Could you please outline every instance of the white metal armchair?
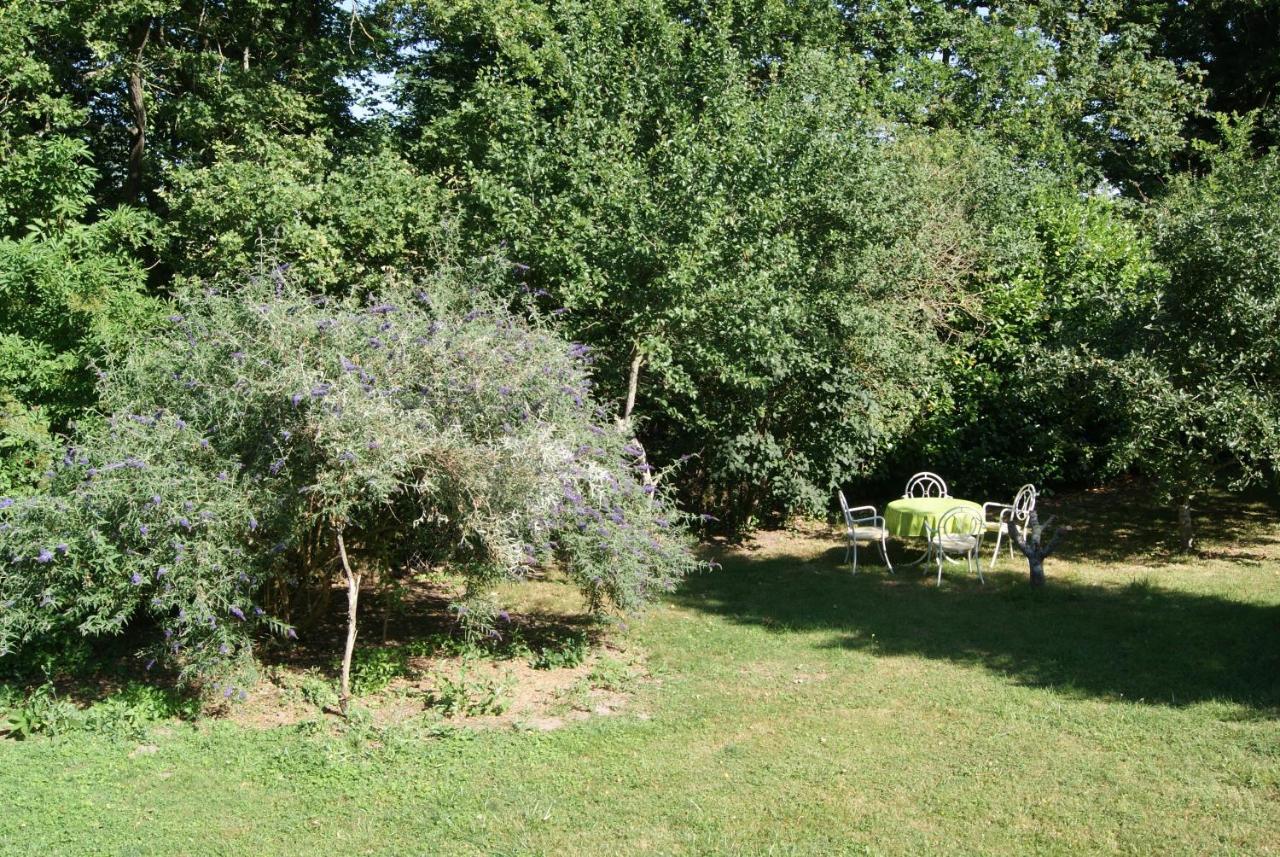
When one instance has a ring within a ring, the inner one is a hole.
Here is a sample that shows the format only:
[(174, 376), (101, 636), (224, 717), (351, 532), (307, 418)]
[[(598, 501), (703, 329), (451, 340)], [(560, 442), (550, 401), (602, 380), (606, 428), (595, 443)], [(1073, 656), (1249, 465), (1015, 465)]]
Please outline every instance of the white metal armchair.
[(976, 572), (981, 582), (985, 583), (980, 567), (979, 554), (985, 530), (984, 516), (974, 509), (962, 506), (949, 509), (941, 518), (930, 534), (932, 550), (938, 566), (938, 582), (940, 586), (944, 559), (965, 557), (967, 568)]
[(994, 569), (1002, 541), (1007, 541), (1011, 557), (1014, 557), (1012, 541), (1009, 536), (1009, 522), (1014, 521), (1021, 528), (1025, 528), (1031, 513), (1035, 508), (1038, 493), (1034, 485), (1026, 484), (1019, 489), (1012, 504), (990, 502), (982, 504), (986, 532), (996, 532), (996, 541), (989, 569)]
[(947, 485), (942, 477), (930, 472), (921, 472), (913, 475), (908, 482), (903, 497), (907, 498), (916, 497), (949, 497)]
[[(893, 569), (887, 554), (887, 539), (888, 533), (883, 517), (877, 513), (875, 507), (870, 505), (850, 508), (842, 490), (837, 491), (846, 529), (847, 547), (844, 562), (851, 563), (853, 574), (857, 572), (858, 541), (869, 541), (877, 543), (886, 567), (893, 574)], [(860, 513), (869, 513), (859, 517), (854, 517)]]

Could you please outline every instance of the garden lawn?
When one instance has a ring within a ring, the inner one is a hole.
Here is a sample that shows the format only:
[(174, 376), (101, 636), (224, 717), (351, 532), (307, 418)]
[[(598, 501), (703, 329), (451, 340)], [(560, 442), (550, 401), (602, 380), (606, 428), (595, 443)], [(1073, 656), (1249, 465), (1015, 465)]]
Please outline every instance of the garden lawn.
[(700, 575), (626, 631), (627, 645), (645, 651), (652, 679), (638, 686), (627, 709), (548, 732), (398, 729), (339, 737), (315, 726), (260, 730), (225, 723), (157, 726), (144, 745), (81, 734), (0, 743), (0, 854), (25, 854), (588, 854), (1081, 853), (1280, 853), (1280, 546), (1274, 508), (1242, 505), (1231, 509), (1231, 527), (1194, 562), (1167, 556), (1152, 537), (1168, 520), (1087, 499), (1070, 511), (1079, 529), (1048, 567), (1049, 588), (1033, 593), (1008, 555), (985, 587), (953, 570), (936, 589), (918, 570), (840, 569), (838, 542), (826, 533), (770, 534), (722, 557), (724, 569)]

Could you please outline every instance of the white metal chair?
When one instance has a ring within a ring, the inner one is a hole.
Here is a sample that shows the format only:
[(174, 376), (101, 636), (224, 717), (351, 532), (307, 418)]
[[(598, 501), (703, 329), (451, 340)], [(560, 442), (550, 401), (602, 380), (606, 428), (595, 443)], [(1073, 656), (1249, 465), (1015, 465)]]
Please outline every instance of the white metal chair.
[(941, 584), (944, 559), (963, 556), (969, 569), (976, 572), (981, 583), (985, 583), (981, 570), (978, 556), (986, 529), (983, 515), (975, 509), (963, 505), (946, 511), (930, 534), (930, 540), (938, 568), (937, 583)]
[(921, 472), (913, 475), (907, 484), (903, 497), (907, 498), (918, 497), (949, 497), (947, 485), (944, 480), (936, 474), (929, 472)]
[[(875, 507), (870, 505), (850, 508), (841, 489), (837, 493), (845, 523), (848, 543), (844, 560), (847, 564), (851, 561), (853, 574), (857, 573), (857, 544), (859, 540), (877, 542), (886, 567), (893, 574), (893, 569), (887, 554), (887, 541), (888, 533), (883, 517), (877, 513)], [(870, 512), (862, 517), (855, 517), (855, 513)]]
[(996, 532), (996, 542), (989, 569), (994, 569), (1002, 541), (1007, 541), (1011, 557), (1015, 557), (1012, 540), (1009, 536), (1009, 521), (1015, 521), (1021, 529), (1025, 529), (1029, 518), (1036, 505), (1037, 493), (1035, 486), (1027, 483), (1019, 489), (1011, 505), (993, 502), (983, 503), (983, 514), (986, 532)]

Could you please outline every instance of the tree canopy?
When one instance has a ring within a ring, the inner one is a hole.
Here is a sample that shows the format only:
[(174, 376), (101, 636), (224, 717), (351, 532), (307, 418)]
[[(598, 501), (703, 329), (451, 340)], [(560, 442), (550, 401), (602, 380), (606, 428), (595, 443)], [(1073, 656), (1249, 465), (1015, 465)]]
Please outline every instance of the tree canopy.
[[(74, 419), (101, 409), (93, 368), (136, 350), (184, 287), (284, 262), (295, 287), (338, 300), (382, 291), (389, 276), (426, 276), (456, 266), (486, 298), (547, 318), (564, 337), (591, 346), (596, 389), (656, 467), (683, 462), (665, 477), (685, 505), (738, 529), (824, 508), (834, 487), (937, 463), (977, 489), (1006, 490), (1027, 478), (1086, 484), (1127, 470), (1192, 472), (1180, 454), (1192, 444), (1206, 463), (1189, 482), (1256, 480), (1275, 471), (1266, 426), (1188, 416), (1213, 388), (1239, 413), (1264, 414), (1273, 367), (1259, 356), (1278, 254), (1268, 239), (1279, 13), (1276, 3), (1072, 2), (775, 2), (359, 0), (353, 4), (128, 0), (34, 4), (9, 0), (0, 14), (0, 491), (38, 493)], [(1181, 424), (1174, 437), (1131, 428)]]

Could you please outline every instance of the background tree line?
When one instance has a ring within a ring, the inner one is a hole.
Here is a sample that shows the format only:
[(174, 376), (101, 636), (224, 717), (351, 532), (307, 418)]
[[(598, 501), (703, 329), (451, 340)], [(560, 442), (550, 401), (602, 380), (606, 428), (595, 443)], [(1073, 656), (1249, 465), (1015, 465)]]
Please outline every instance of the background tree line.
[(1005, 490), (1022, 480), (1078, 485), (1137, 471), (1186, 512), (1205, 486), (1274, 480), (1280, 455), (1280, 157), (1275, 153), (1280, 3), (1064, 0), (1043, 3), (597, 0), (396, 0), (338, 5), (318, 0), (73, 0), (52, 4), (6, 0), (0, 21), (0, 494), (31, 493), (44, 480), (55, 436), (96, 405), (94, 362), (135, 349), (158, 328), (173, 290), (279, 259), (306, 290), (343, 297), (373, 293), (389, 273), (471, 265), (492, 297), (549, 313), (563, 334), (590, 347), (598, 395), (615, 402), (656, 466), (684, 462), (670, 474), (688, 507), (717, 515), (734, 530), (824, 508), (835, 485), (868, 482), (927, 464), (955, 476), (970, 490)]

